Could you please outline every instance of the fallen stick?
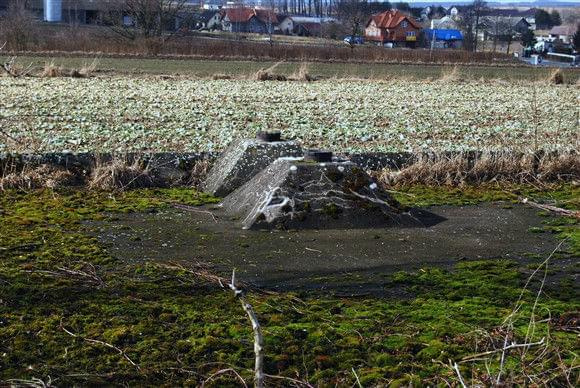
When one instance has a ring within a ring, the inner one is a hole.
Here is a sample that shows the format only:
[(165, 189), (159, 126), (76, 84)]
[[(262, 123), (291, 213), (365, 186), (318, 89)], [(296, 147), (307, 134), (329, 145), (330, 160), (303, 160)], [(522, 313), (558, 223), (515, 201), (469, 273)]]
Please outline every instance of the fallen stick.
[(524, 343), (520, 344), (514, 343), (511, 344), (502, 348), (484, 352), (465, 357), (463, 358), (461, 362), (472, 361), (470, 360), (478, 359), (481, 357), (490, 355), (501, 352), (504, 352), (511, 349), (518, 348), (528, 348), (534, 346), (539, 346), (544, 344), (545, 339), (543, 337), (540, 341), (532, 343)]
[(121, 349), (111, 344), (107, 343), (103, 341), (86, 338), (76, 334), (68, 330), (63, 326), (61, 320), (60, 328), (66, 333), (73, 337), (81, 339), (90, 343), (97, 344), (108, 347), (115, 350), (125, 358), (128, 362), (134, 366), (140, 371), (142, 369), (135, 362), (131, 360), (127, 354)]
[(252, 329), (254, 333), (254, 343), (255, 363), (254, 374), (255, 372), (254, 381), (254, 385), (256, 388), (260, 388), (264, 387), (264, 382), (263, 361), (264, 357), (263, 348), (263, 338), (260, 325), (252, 306), (247, 302), (243, 294), (242, 290), (238, 289), (235, 284), (235, 268), (232, 273), (231, 283), (227, 286), (233, 291), (235, 296), (240, 300), (243, 309), (248, 316), (252, 324)]
[(531, 201), (527, 198), (524, 198), (519, 200), (524, 204), (544, 210), (556, 213), (560, 215), (577, 218), (580, 218), (580, 211), (576, 211), (565, 209), (558, 207), (550, 205), (542, 204)]
[(212, 218), (215, 223), (219, 222), (218, 221), (216, 217), (209, 211), (196, 209), (195, 207), (176, 203), (171, 203), (174, 208), (187, 211), (200, 213), (205, 214), (209, 214)]

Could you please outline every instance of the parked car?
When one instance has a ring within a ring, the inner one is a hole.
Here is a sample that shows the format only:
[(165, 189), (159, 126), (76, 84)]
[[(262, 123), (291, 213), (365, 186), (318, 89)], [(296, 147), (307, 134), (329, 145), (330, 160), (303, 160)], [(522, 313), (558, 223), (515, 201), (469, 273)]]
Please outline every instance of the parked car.
[(361, 36), (354, 36), (356, 37), (350, 36), (346, 36), (343, 40), (345, 43), (350, 44), (360, 45), (364, 44), (364, 38)]

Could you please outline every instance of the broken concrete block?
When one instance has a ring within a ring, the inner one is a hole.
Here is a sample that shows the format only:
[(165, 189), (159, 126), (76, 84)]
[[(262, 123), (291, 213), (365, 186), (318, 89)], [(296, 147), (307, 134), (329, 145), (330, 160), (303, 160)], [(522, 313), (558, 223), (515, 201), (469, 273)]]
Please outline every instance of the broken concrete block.
[[(222, 211), (228, 216), (239, 220), (242, 227), (246, 229), (262, 229), (279, 228), (283, 229), (377, 227), (391, 225), (417, 225), (416, 220), (404, 211), (398, 202), (374, 183), (370, 176), (357, 165), (349, 161), (334, 161), (322, 163), (302, 158), (279, 158), (245, 184), (225, 198), (221, 205)], [(327, 158), (325, 154), (313, 157)]]
[(297, 142), (291, 141), (275, 141), (280, 140), (279, 133), (260, 133), (261, 138), (245, 140), (231, 144), (220, 156), (208, 174), (203, 186), (204, 191), (213, 195), (222, 197), (228, 195), (236, 189), (246, 183), (275, 160), (280, 157), (295, 157), (302, 156), (303, 152), (301, 147)]

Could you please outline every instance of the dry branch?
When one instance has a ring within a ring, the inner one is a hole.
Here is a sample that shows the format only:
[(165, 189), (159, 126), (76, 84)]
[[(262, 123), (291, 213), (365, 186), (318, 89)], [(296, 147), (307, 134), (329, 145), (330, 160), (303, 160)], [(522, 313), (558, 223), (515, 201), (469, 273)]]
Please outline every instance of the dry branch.
[(125, 358), (130, 364), (134, 366), (140, 371), (141, 369), (138, 364), (137, 364), (121, 349), (111, 344), (107, 343), (103, 341), (86, 338), (71, 332), (64, 327), (61, 319), (60, 327), (64, 332), (73, 337), (82, 339), (87, 342), (104, 346), (115, 350)]
[(511, 349), (520, 348), (526, 348), (543, 345), (545, 342), (545, 338), (542, 338), (540, 341), (532, 343), (523, 343), (521, 344), (513, 343), (502, 348), (492, 350), (468, 356), (463, 358), (461, 362), (465, 362), (472, 361), (476, 359), (480, 359), (482, 357), (491, 355), (502, 352), (503, 353)]
[(270, 378), (274, 379), (285, 380), (290, 382), (293, 383), (298, 386), (302, 386), (310, 388), (314, 388), (310, 383), (303, 381), (284, 376), (283, 376), (264, 374), (264, 376)]
[(201, 388), (205, 387), (205, 384), (211, 381), (218, 376), (227, 373), (231, 373), (235, 375), (237, 379), (239, 379), (242, 385), (246, 388), (247, 388), (247, 385), (243, 378), (232, 368), (226, 368), (228, 369), (223, 369), (218, 371), (210, 376), (205, 380), (202, 383)]
[(196, 208), (193, 206), (185, 205), (176, 203), (172, 203), (172, 206), (177, 209), (204, 214), (206, 214), (210, 215), (215, 223), (219, 222), (218, 221), (216, 217), (209, 211), (204, 210), (200, 210)]
[(579, 218), (580, 220), (580, 211), (576, 211), (565, 209), (558, 207), (550, 205), (537, 203), (529, 200), (528, 198), (524, 198), (519, 200), (523, 203), (542, 210), (553, 212), (559, 215), (570, 217)]

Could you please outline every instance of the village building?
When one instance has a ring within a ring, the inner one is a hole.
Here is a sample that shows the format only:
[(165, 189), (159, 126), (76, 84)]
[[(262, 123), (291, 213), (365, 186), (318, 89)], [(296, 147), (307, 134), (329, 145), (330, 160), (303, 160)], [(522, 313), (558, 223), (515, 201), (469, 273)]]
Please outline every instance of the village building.
[(222, 26), (223, 30), (231, 32), (252, 33), (258, 33), (262, 34), (269, 33), (274, 33), (274, 31), (279, 24), (277, 16), (273, 11), (262, 9), (239, 7), (241, 8), (228, 8), (223, 10), (224, 15), (222, 21)]
[(366, 25), (365, 30), (365, 38), (370, 41), (376, 42), (382, 45), (389, 43), (395, 46), (408, 47), (415, 47), (421, 27), (414, 19), (397, 10), (390, 10), (372, 16)]
[(564, 44), (568, 44), (572, 42), (572, 38), (576, 31), (576, 26), (555, 26), (550, 30), (549, 35), (552, 41), (558, 40)]
[(210, 30), (221, 29), (222, 13), (214, 10), (204, 10), (204, 11), (194, 16), (195, 26), (198, 29), (205, 29)]
[(296, 16), (288, 15), (282, 18), (279, 18), (280, 22), (279, 26), (278, 26), (280, 33), (290, 35), (290, 34), (305, 36), (320, 36), (322, 28), (322, 24), (331, 22), (336, 20), (333, 18), (326, 18), (302, 16)]
[(444, 49), (449, 48), (461, 48), (463, 41), (463, 36), (460, 30), (454, 29), (425, 29), (423, 31), (425, 35), (426, 47), (435, 48), (440, 48)]
[(447, 15), (442, 18), (438, 19), (432, 19), (430, 22), (430, 28), (433, 29), (442, 29), (444, 30), (459, 29), (459, 26), (457, 22), (451, 16)]
[(495, 16), (486, 16), (482, 18), (480, 25), (480, 34), (482, 39), (487, 40), (491, 40), (510, 41), (516, 37), (519, 36), (531, 28), (531, 24), (523, 17)]

